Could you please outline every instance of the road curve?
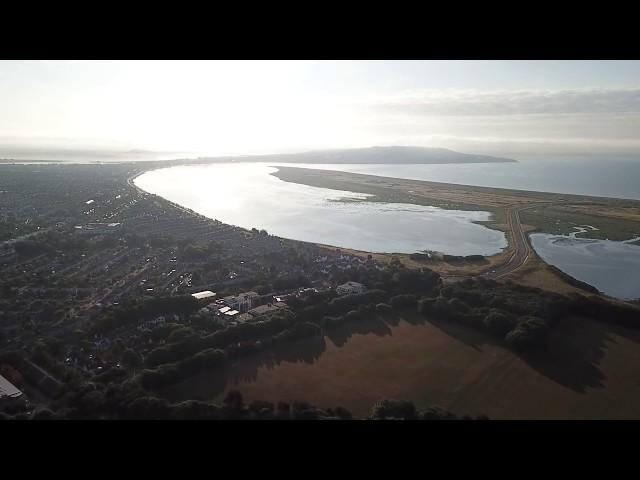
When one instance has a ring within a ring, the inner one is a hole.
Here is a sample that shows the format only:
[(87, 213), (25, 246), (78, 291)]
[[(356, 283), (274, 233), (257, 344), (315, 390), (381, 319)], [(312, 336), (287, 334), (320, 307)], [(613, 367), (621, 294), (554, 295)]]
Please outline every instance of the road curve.
[(519, 214), (524, 210), (540, 206), (542, 204), (531, 204), (533, 205), (507, 207), (507, 222), (511, 236), (510, 245), (512, 249), (512, 253), (507, 261), (487, 272), (477, 275), (443, 275), (444, 278), (454, 281), (477, 277), (495, 279), (506, 275), (520, 268), (527, 260), (531, 252), (531, 248), (528, 237), (522, 228)]

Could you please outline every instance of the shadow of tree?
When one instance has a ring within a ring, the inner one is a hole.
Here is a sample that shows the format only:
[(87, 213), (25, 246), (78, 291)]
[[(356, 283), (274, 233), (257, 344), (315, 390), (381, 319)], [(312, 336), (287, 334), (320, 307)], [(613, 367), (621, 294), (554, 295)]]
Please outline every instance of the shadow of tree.
[(224, 393), (227, 388), (243, 383), (248, 383), (256, 381), (260, 368), (274, 369), (283, 362), (295, 362), (313, 363), (326, 349), (326, 341), (324, 336), (317, 336), (284, 343), (272, 348), (254, 354), (241, 357), (231, 364), (213, 371), (200, 373), (165, 389), (160, 392), (163, 396), (173, 400), (196, 399), (210, 400)]
[(348, 323), (325, 331), (324, 334), (338, 347), (343, 347), (354, 334), (359, 334), (363, 335), (368, 334), (373, 334), (380, 336), (392, 335), (392, 331), (388, 324), (380, 317), (376, 317), (356, 322)]
[(562, 319), (551, 332), (545, 349), (535, 354), (526, 354), (521, 357), (533, 368), (547, 377), (571, 390), (581, 393), (587, 393), (587, 389), (604, 388), (606, 378), (599, 366), (606, 352), (606, 340), (610, 338), (604, 325), (593, 320), (573, 317)]
[(477, 350), (482, 350), (483, 345), (496, 345), (507, 349), (517, 355), (532, 368), (557, 383), (578, 393), (586, 393), (588, 389), (604, 388), (606, 378), (599, 366), (610, 343), (614, 341), (610, 334), (615, 333), (636, 342), (640, 342), (640, 332), (582, 317), (568, 317), (561, 320), (551, 331), (546, 347), (535, 351), (523, 353), (516, 352), (503, 341), (472, 328), (445, 321), (429, 319), (430, 323), (449, 335)]
[(417, 317), (423, 320), (414, 320), (413, 323), (425, 323), (427, 321), (443, 332), (470, 347), (477, 351), (482, 351), (481, 345), (504, 345), (504, 343), (497, 341), (487, 334), (478, 331), (472, 328), (466, 327), (456, 323), (431, 318)]
[(517, 355), (533, 369), (560, 385), (580, 393), (586, 393), (588, 389), (603, 388), (606, 379), (599, 366), (610, 343), (614, 343), (611, 332), (640, 343), (640, 332), (586, 318), (570, 317), (563, 319), (552, 329), (546, 348), (528, 353), (514, 352), (501, 340), (471, 327), (452, 322), (423, 317), (410, 310), (405, 311), (394, 311), (382, 316), (376, 315), (368, 319), (344, 324), (327, 330), (322, 335), (283, 343), (258, 353), (242, 357), (230, 365), (213, 372), (206, 372), (188, 379), (165, 390), (169, 397), (210, 399), (218, 397), (228, 389), (243, 383), (256, 382), (260, 369), (274, 369), (284, 362), (313, 364), (327, 349), (326, 338), (339, 347), (344, 347), (354, 335), (373, 334), (379, 336), (393, 335), (392, 327), (396, 327), (402, 321), (415, 325), (424, 324), (428, 322), (451, 337), (481, 352), (485, 345), (498, 346), (506, 349)]

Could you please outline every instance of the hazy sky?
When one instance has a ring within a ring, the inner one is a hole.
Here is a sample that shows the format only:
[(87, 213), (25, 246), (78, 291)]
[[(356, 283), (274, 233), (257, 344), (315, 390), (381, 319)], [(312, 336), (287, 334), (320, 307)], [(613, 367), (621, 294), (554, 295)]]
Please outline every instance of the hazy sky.
[(636, 61), (216, 61), (0, 61), (0, 157), (28, 155), (46, 158), (46, 152), (65, 150), (126, 150), (133, 149), (213, 155), (287, 152), (323, 148), (358, 147), (377, 145), (412, 145), (446, 147), (472, 153), (509, 155), (530, 154), (640, 154), (640, 62)]

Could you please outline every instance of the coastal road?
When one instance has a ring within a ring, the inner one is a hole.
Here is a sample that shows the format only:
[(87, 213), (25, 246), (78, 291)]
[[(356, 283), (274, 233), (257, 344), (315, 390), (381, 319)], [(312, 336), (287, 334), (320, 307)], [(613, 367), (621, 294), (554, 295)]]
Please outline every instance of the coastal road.
[(528, 258), (531, 252), (528, 238), (522, 228), (519, 214), (524, 210), (534, 208), (541, 205), (535, 204), (525, 206), (509, 207), (507, 211), (508, 224), (512, 237), (512, 244), (513, 252), (511, 256), (505, 263), (482, 275), (482, 277), (496, 279), (514, 271), (523, 265)]
[(478, 275), (442, 275), (446, 280), (454, 282), (470, 278), (485, 278), (496, 279), (506, 275), (520, 268), (527, 260), (531, 252), (531, 248), (528, 237), (523, 230), (519, 215), (521, 211), (544, 205), (549, 205), (549, 202), (544, 204), (535, 204), (523, 206), (513, 206), (507, 208), (507, 222), (511, 236), (511, 242), (512, 254), (505, 262), (489, 271)]

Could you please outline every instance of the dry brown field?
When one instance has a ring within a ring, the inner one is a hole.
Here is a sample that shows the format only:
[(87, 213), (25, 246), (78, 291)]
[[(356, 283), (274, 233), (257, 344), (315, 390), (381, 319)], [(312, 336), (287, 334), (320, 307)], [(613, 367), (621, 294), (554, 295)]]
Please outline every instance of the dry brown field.
[(376, 401), (386, 398), (411, 400), (420, 408), (437, 405), (459, 414), (485, 414), (494, 419), (640, 419), (640, 378), (632, 365), (640, 365), (640, 333), (582, 318), (567, 318), (555, 329), (550, 341), (549, 351), (532, 358), (517, 355), (486, 335), (461, 326), (424, 321), (415, 312), (385, 320), (379, 318), (327, 332), (326, 337), (301, 340), (274, 350), (242, 359), (222, 372), (199, 375), (164, 392), (170, 399), (196, 398), (221, 400), (230, 389), (238, 389), (248, 401), (259, 399), (273, 401), (306, 401), (321, 407), (343, 406), (359, 417), (366, 416)]

